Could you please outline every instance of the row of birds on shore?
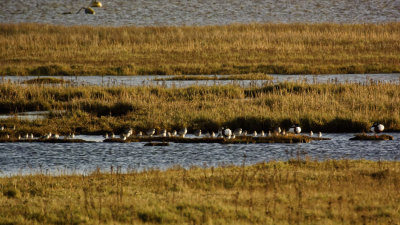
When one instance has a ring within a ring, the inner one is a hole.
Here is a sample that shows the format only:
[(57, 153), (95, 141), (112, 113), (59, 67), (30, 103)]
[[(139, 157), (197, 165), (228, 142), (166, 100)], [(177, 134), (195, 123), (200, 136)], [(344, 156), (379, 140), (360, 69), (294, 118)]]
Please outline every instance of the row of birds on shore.
[[(290, 126), (287, 132), (278, 127), (273, 132), (269, 131), (266, 133), (263, 131), (259, 132), (255, 131), (249, 133), (241, 128), (238, 128), (232, 131), (231, 129), (222, 127), (219, 129), (217, 133), (213, 132), (206, 132), (204, 135), (200, 129), (196, 130), (193, 134), (198, 137), (203, 136), (207, 138), (224, 138), (233, 139), (240, 136), (245, 136), (262, 137), (276, 135), (285, 135), (289, 133), (294, 134), (301, 134), (301, 127), (297, 124)], [(163, 137), (180, 137), (184, 138), (188, 134), (188, 129), (185, 127), (178, 131), (175, 130), (169, 133), (165, 128), (156, 136)], [(370, 131), (374, 133), (380, 133), (384, 131), (384, 125), (376, 122), (371, 126)], [(156, 129), (152, 128), (143, 133), (144, 132), (140, 131), (135, 135), (138, 137), (147, 136), (152, 137), (156, 134)], [(120, 139), (124, 140), (133, 135), (133, 128), (128, 128), (123, 131), (120, 135)], [(42, 136), (37, 138), (48, 139), (52, 138), (56, 139), (60, 138), (59, 134), (50, 132)], [(35, 139), (34, 135), (32, 133), (28, 134), (28, 133), (22, 136), (18, 135), (17, 139)], [(105, 139), (110, 139), (116, 138), (116, 135), (113, 133), (103, 135)], [(70, 139), (76, 138), (74, 133), (70, 133), (63, 138)], [(16, 130), (16, 126), (14, 125), (8, 129), (12, 130)], [(0, 131), (6, 130), (6, 126), (1, 126)], [(309, 135), (310, 137), (314, 135), (313, 131), (310, 131)], [(318, 137), (322, 137), (322, 133), (318, 131)], [(6, 138), (10, 138), (9, 134), (6, 134)]]
[[(203, 136), (207, 138), (222, 138), (220, 137), (231, 139), (241, 136), (245, 136), (262, 137), (276, 135), (285, 135), (289, 133), (296, 134), (301, 134), (301, 127), (297, 124), (290, 127), (287, 132), (279, 127), (274, 130), (274, 132), (268, 131), (267, 133), (263, 131), (259, 132), (255, 131), (249, 133), (248, 131), (241, 129), (243, 128), (238, 128), (234, 130), (228, 128), (220, 127), (217, 133), (213, 132), (207, 132), (203, 134), (200, 129), (194, 131), (193, 135), (199, 137)], [(156, 136), (161, 137), (180, 137), (184, 138), (188, 133), (188, 129), (185, 127), (178, 131), (174, 130), (175, 131), (170, 132), (165, 129), (161, 130), (161, 132)], [(144, 132), (140, 131), (135, 135), (138, 137), (146, 136), (149, 137), (153, 137), (156, 133), (156, 129), (152, 128)], [(133, 135), (133, 128), (128, 128), (121, 133), (120, 136), (121, 139), (124, 140)], [(114, 133), (109, 134), (107, 132), (104, 136), (105, 139), (112, 139), (116, 137)], [(317, 136), (322, 137), (322, 133), (320, 131)], [(308, 135), (313, 136), (314, 135), (312, 131)]]

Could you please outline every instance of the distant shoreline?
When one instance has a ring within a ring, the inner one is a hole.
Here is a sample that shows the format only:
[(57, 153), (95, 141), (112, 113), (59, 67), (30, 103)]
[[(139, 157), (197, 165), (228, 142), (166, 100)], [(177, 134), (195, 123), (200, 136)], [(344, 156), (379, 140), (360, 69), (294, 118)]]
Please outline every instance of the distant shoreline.
[(61, 75), (65, 76), (90, 75), (215, 75), (260, 73), (269, 74), (349, 74), (400, 73), (400, 23), (380, 24), (260, 24), (208, 26), (154, 27), (115, 27), (50, 25), (42, 24), (0, 24), (0, 75)]

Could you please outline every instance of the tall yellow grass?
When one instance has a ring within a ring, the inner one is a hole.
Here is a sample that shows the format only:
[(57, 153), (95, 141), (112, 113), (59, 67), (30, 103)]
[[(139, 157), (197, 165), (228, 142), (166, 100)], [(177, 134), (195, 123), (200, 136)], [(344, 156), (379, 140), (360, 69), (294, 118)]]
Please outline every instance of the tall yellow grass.
[(304, 131), (341, 132), (354, 132), (367, 131), (374, 121), (383, 123), (387, 131), (400, 131), (400, 89), (398, 84), (390, 83), (346, 84), (319, 84), (287, 83), (267, 84), (262, 87), (252, 87), (244, 88), (236, 85), (216, 86), (195, 86), (183, 88), (173, 87), (148, 86), (142, 87), (56, 86), (5, 84), (0, 84), (0, 113), (10, 113), (39, 110), (48, 110), (52, 111), (65, 110), (65, 114), (52, 113), (50, 118), (42, 121), (26, 122), (13, 118), (0, 122), (11, 128), (15, 123), (22, 135), (28, 132), (37, 134), (52, 131), (56, 131), (67, 134), (73, 131), (81, 133), (89, 133), (118, 132), (127, 127), (133, 127), (136, 132), (150, 128), (174, 130), (178, 130), (184, 126), (188, 127), (190, 132), (196, 129), (215, 131), (221, 126), (236, 128), (240, 127), (249, 131), (272, 130), (278, 126), (286, 129), (295, 123), (299, 123)]
[(0, 74), (15, 75), (39, 74), (44, 75), (74, 75), (87, 74), (91, 75), (118, 74), (123, 75), (146, 74), (242, 74), (255, 72), (281, 74), (369, 73), (387, 73), (400, 72), (400, 23), (374, 25), (370, 24), (356, 25), (321, 24), (260, 24), (192, 27), (111, 27), (65, 26), (30, 24), (0, 24)]
[(185, 169), (178, 167), (165, 171), (151, 170), (124, 174), (115, 168), (107, 173), (95, 172), (89, 175), (63, 175), (59, 176), (35, 175), (4, 177), (0, 178), (0, 224), (7, 224), (396, 224), (400, 223), (399, 194), (400, 176), (399, 162), (348, 161), (350, 160), (315, 162), (295, 159), (284, 162), (274, 162), (258, 164), (253, 166), (231, 166), (215, 168), (197, 168)]

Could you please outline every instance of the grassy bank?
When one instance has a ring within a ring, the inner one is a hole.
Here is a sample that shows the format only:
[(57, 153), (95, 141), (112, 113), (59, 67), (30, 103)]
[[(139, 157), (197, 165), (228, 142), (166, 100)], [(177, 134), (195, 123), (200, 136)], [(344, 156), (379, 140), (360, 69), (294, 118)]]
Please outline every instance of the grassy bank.
[(138, 172), (121, 173), (115, 169), (105, 173), (96, 172), (89, 175), (67, 175), (55, 176), (41, 175), (19, 176), (0, 178), (0, 224), (181, 224), (396, 224), (400, 223), (399, 201), (400, 169), (400, 162), (340, 161), (317, 162), (298, 160), (291, 160), (287, 162), (274, 162), (259, 164), (252, 166), (230, 166), (204, 169), (200, 168), (183, 169), (178, 167), (164, 171), (153, 170)]
[(387, 73), (400, 72), (400, 23), (374, 25), (302, 24), (265, 24), (189, 27), (112, 27), (62, 26), (31, 24), (0, 24), (0, 74), (13, 75), (93, 75), (176, 74), (243, 74), (252, 73), (281, 74), (372, 73)]
[(185, 126), (192, 132), (196, 129), (202, 129), (203, 133), (212, 131), (216, 132), (220, 126), (227, 126), (234, 129), (240, 127), (249, 132), (272, 131), (278, 126), (287, 130), (291, 125), (296, 123), (300, 124), (304, 132), (312, 131), (333, 132), (355, 132), (368, 131), (374, 120), (384, 124), (386, 131), (400, 131), (400, 89), (398, 84), (382, 83), (358, 84), (316, 84), (290, 83), (268, 84), (262, 87), (251, 87), (245, 88), (233, 85), (221, 86), (197, 86), (182, 88), (173, 87), (169, 88), (158, 86), (132, 87), (67, 86), (21, 85), (6, 83), (0, 85), (0, 113), (4, 114), (17, 112), (50, 110), (55, 112), (50, 114), (48, 119), (29, 122), (19, 120), (15, 117), (0, 121), (0, 125), (10, 128), (16, 125), (16, 130), (6, 129), (0, 133), (18, 133), (22, 135), (27, 133), (42, 134), (50, 131), (65, 134), (72, 132), (79, 133), (96, 133), (113, 132), (117, 134), (128, 127), (132, 127), (136, 132), (154, 128), (158, 131), (165, 128), (169, 131), (178, 130)]

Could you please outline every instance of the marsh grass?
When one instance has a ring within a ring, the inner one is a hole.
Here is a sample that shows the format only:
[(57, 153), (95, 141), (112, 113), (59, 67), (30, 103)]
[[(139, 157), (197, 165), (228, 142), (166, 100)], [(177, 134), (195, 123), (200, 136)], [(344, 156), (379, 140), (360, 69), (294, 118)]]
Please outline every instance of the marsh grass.
[(0, 24), (0, 74), (5, 75), (150, 75), (154, 74), (163, 75), (168, 74), (172, 75), (231, 74), (263, 73), (268, 74), (321, 74), (386, 73), (400, 72), (400, 23), (391, 23), (387, 24), (354, 24), (350, 25), (328, 24), (259, 24), (191, 27), (116, 27), (64, 26), (33, 24)]
[(22, 84), (63, 84), (70, 83), (70, 81), (59, 78), (49, 77), (42, 78), (44, 77), (40, 78), (38, 78), (27, 80), (22, 82)]
[(20, 120), (16, 117), (0, 121), (0, 125), (4, 125), (8, 128), (16, 126), (16, 131), (8, 129), (0, 132), (0, 136), (8, 132), (14, 135), (27, 133), (44, 134), (50, 131), (65, 134), (72, 133), (101, 134), (114, 132), (118, 134), (128, 127), (132, 127), (137, 132), (154, 128), (158, 131), (165, 129), (169, 131), (178, 130), (185, 126), (192, 132), (197, 129), (201, 129), (203, 133), (217, 131), (219, 127), (224, 126), (233, 129), (241, 127), (249, 132), (272, 131), (279, 126), (286, 130), (293, 124), (300, 124), (304, 132), (314, 131), (331, 132), (357, 132), (368, 131), (373, 122), (379, 122), (385, 125), (386, 131), (400, 131), (400, 88), (396, 83), (339, 84), (332, 83), (324, 84), (313, 84), (284, 82), (251, 87), (242, 87), (235, 85), (213, 86), (170, 87), (154, 86), (132, 87), (120, 86), (116, 87), (78, 86), (61, 85), (56, 87), (44, 85), (21, 85), (9, 83), (0, 84), (0, 113), (10, 114), (28, 111), (51, 111), (49, 117), (43, 120), (29, 121)]
[(187, 169), (177, 166), (164, 171), (153, 169), (145, 171), (131, 171), (121, 174), (121, 168), (112, 168), (107, 172), (95, 171), (88, 175), (62, 175), (52, 176), (43, 174), (5, 177), (0, 178), (0, 223), (5, 224), (372, 224), (396, 224), (400, 222), (399, 201), (400, 169), (399, 162), (332, 160), (317, 162), (301, 158), (294, 159), (284, 162), (272, 162), (246, 166), (245, 158), (242, 166), (228, 166), (205, 168), (194, 167)]

